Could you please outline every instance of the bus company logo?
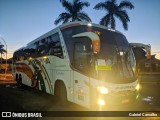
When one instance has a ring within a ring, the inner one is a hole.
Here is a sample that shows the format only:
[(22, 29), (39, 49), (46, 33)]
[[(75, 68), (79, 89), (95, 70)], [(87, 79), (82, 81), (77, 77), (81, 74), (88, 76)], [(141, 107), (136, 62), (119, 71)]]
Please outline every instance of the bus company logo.
[(2, 117), (11, 117), (11, 112), (2, 112)]
[(43, 58), (38, 60), (36, 59), (32, 59), (28, 61), (28, 65), (35, 65), (39, 63), (40, 64), (50, 64), (50, 62), (49, 58), (43, 57)]

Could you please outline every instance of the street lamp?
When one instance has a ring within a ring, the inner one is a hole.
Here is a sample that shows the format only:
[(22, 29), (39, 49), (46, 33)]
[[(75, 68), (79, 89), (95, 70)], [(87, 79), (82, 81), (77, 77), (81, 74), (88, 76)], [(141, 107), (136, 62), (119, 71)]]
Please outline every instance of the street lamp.
[(7, 46), (6, 42), (2, 36), (0, 36), (1, 40), (3, 40), (6, 46), (6, 64), (5, 73), (5, 77), (6, 79), (7, 67)]

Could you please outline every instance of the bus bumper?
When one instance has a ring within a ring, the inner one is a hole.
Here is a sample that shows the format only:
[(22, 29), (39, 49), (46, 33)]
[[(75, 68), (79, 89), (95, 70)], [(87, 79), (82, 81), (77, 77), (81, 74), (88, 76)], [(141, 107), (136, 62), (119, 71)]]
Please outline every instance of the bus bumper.
[(98, 105), (97, 109), (100, 110), (112, 110), (112, 108), (116, 110), (119, 109), (117, 110), (121, 110), (120, 108), (128, 107), (132, 106), (132, 104), (138, 100), (139, 96), (139, 91), (126, 91), (124, 92), (119, 92), (112, 94), (100, 95), (98, 99), (97, 100), (97, 107)]

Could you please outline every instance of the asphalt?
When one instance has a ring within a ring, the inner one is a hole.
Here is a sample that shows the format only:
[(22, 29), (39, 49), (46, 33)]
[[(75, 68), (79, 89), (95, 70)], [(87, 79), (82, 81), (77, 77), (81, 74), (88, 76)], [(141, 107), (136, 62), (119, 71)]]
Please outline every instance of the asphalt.
[(151, 84), (159, 84), (160, 86), (160, 74), (141, 74), (140, 73), (139, 78), (140, 83)]
[[(57, 103), (55, 96), (49, 95), (40, 91), (35, 90), (31, 88), (26, 87), (22, 88), (18, 88), (18, 87), (13, 79), (9, 79), (9, 77), (3, 78), (5, 77), (0, 77), (0, 110), (9, 111), (35, 111), (73, 111), (77, 110), (80, 111), (84, 111), (87, 109), (83, 108), (78, 107), (80, 106), (70, 104), (67, 106), (62, 105), (59, 103)], [(159, 111), (160, 109), (160, 95), (159, 90), (160, 92), (160, 86), (158, 85), (143, 84), (142, 88), (140, 100), (130, 108), (127, 108), (127, 110), (137, 111)], [(49, 118), (48, 117), (45, 119), (54, 120), (60, 119), (65, 120), (71, 120), (69, 119), (78, 120), (76, 119), (83, 120), (92, 120), (90, 119), (97, 120), (106, 120), (104, 119), (111, 120), (125, 120), (125, 118), (111, 118), (107, 117), (108, 118), (102, 117), (83, 117), (77, 118), (71, 117), (65, 118), (67, 117)], [(160, 120), (160, 118), (146, 117), (142, 117), (138, 119), (138, 117), (134, 118), (129, 117), (131, 118), (126, 118), (128, 120), (136, 120), (134, 119), (141, 120)], [(153, 79), (149, 80), (152, 81)]]

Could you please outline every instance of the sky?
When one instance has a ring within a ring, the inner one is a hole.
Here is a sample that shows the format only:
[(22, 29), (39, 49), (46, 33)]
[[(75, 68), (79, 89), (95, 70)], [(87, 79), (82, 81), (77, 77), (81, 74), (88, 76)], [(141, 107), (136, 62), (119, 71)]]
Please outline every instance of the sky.
[[(0, 0), (0, 42), (4, 45), (2, 38), (6, 41), (8, 54), (7, 57), (10, 58), (15, 50), (26, 45), (26, 44), (47, 32), (57, 27), (54, 23), (55, 19), (57, 18), (59, 14), (65, 11), (60, 2), (60, 0)], [(160, 0), (130, 0), (135, 7), (133, 10), (128, 10), (128, 14), (130, 18), (130, 22), (128, 24), (128, 31), (124, 30), (120, 21), (116, 18), (116, 29), (124, 34), (130, 43), (131, 42), (142, 43), (151, 45), (152, 54), (157, 54), (156, 57), (160, 59), (160, 12), (159, 14), (160, 8)], [(107, 12), (103, 10), (94, 10), (93, 7), (98, 3), (106, 0), (85, 0), (90, 3), (90, 7), (87, 7), (83, 9), (88, 15), (92, 20), (92, 22), (98, 24), (100, 20)], [(117, 0), (117, 4), (118, 3), (123, 0)], [(5, 58), (5, 54), (3, 57)], [(73, 0), (68, 0), (71, 1)]]

